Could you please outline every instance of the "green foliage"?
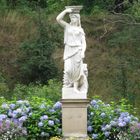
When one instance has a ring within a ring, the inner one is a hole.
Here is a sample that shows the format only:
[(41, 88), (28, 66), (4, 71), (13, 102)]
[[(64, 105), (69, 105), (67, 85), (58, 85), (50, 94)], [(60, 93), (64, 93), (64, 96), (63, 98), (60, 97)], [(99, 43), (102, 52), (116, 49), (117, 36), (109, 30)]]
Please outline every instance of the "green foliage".
[(0, 83), (0, 97), (4, 97), (9, 98), (9, 89), (6, 83)]
[(94, 2), (93, 0), (93, 5), (96, 5), (100, 7), (100, 9), (109, 10), (111, 10), (114, 6), (115, 5), (114, 0), (110, 0), (106, 1), (102, 0), (98, 1), (100, 0), (95, 0)]
[(115, 9), (119, 12), (121, 11), (122, 12), (130, 8), (131, 9), (132, 7), (132, 13), (134, 12), (137, 16), (137, 10), (139, 6), (136, 4), (134, 4), (139, 2), (137, 1), (132, 2), (128, 0), (121, 1), (109, 0), (108, 1), (102, 0), (77, 0), (57, 0), (59, 1), (53, 0), (39, 0), (41, 1), (35, 0), (29, 0), (31, 1), (25, 0), (21, 0), (15, 1), (11, 0), (11, 1), (6, 0), (2, 0), (0, 1), (1, 7), (2, 8), (17, 9), (21, 9), (21, 11), (28, 9), (29, 11), (36, 10), (37, 6), (38, 7), (42, 8), (46, 10), (48, 14), (53, 13), (57, 12), (55, 11), (60, 11), (62, 8), (63, 10), (66, 5), (83, 5), (84, 7), (84, 11), (89, 14), (93, 11), (94, 8), (99, 7), (99, 9), (105, 10), (107, 11), (111, 11)]
[(3, 76), (1, 72), (0, 75), (0, 83), (1, 83), (5, 82), (5, 78)]
[(90, 14), (94, 9), (95, 7), (96, 11), (95, 9), (96, 12), (98, 6), (101, 11), (104, 10), (110, 10), (114, 5), (114, 0), (110, 0), (106, 1), (102, 0), (98, 1), (100, 0), (93, 0), (95, 1), (91, 0), (77, 0), (79, 1), (75, 0), (68, 0), (66, 4), (67, 5), (83, 5), (84, 7), (85, 14), (86, 13)]
[(106, 16), (104, 15), (108, 12), (100, 7), (101, 6), (95, 5), (91, 10), (90, 14), (95, 17), (99, 17), (102, 18)]
[(6, 81), (2, 74), (0, 72), (0, 98), (4, 99), (2, 98), (4, 97), (8, 98), (9, 96), (9, 89), (7, 83), (6, 85)]
[[(32, 103), (31, 102), (33, 110), (33, 111), (31, 116), (28, 119), (25, 125), (28, 125), (26, 126), (28, 130), (28, 138), (33, 138), (40, 137), (41, 139), (41, 132), (46, 132), (46, 137), (57, 136), (55, 135), (60, 135), (59, 130), (58, 130), (61, 125), (59, 124), (61, 123), (55, 123), (55, 125), (51, 127), (49, 126), (48, 121), (49, 120), (53, 120), (54, 122), (58, 120), (61, 115), (60, 111), (54, 110), (54, 112), (49, 111), (52, 109), (52, 104), (48, 102), (46, 104), (44, 101), (44, 103), (40, 101), (40, 98), (39, 100), (35, 100), (35, 102), (38, 104), (34, 104), (34, 99)], [(40, 121), (41, 116), (45, 115), (45, 113), (48, 117), (48, 119), (43, 121), (42, 122), (43, 122), (43, 126), (41, 127), (38, 126), (39, 122), (41, 122), (41, 119)], [(42, 108), (41, 109), (41, 105), (45, 106), (47, 107)]]
[[(134, 25), (132, 24), (134, 23), (134, 24), (136, 23), (129, 21), (124, 21), (126, 22), (126, 25), (119, 24), (116, 26), (118, 29), (115, 34), (112, 34), (109, 39), (108, 42), (108, 46), (115, 47), (119, 46), (122, 47), (128, 45), (128, 46), (131, 45), (134, 47), (136, 47), (137, 50), (139, 50), (139, 41), (140, 27), (136, 25)], [(131, 24), (132, 23), (129, 27), (129, 25), (127, 25), (127, 22)]]
[(135, 18), (140, 20), (140, 1), (137, 1), (136, 3), (135, 1), (132, 7), (128, 9), (128, 13), (130, 13), (134, 18), (135, 16)]
[(41, 8), (46, 8), (47, 6), (47, 0), (39, 0), (41, 1), (35, 0), (29, 0), (31, 1), (25, 0), (16, 0), (18, 1), (12, 0), (1, 0), (0, 2), (1, 6), (5, 6), (10, 9), (21, 8), (29, 8), (27, 9), (32, 8), (33, 8), (33, 9), (38, 6), (43, 7)]
[[(53, 52), (56, 46), (56, 44), (53, 39), (54, 38), (52, 29), (53, 30), (52, 26), (48, 24), (46, 25), (41, 16), (41, 13), (37, 13), (39, 14), (37, 19), (38, 29), (38, 36), (36, 40), (32, 42), (27, 42), (25, 41), (21, 46), (21, 50), (24, 54), (20, 61), (19, 62), (19, 66), (21, 70), (21, 77), (22, 75), (21, 80), (23, 79), (23, 84), (24, 82), (26, 83), (35, 82), (37, 81), (41, 83), (47, 83), (47, 80), (51, 79), (56, 77), (58, 73), (57, 67), (56, 67), (52, 57)], [(52, 34), (48, 34), (51, 30)]]
[(136, 113), (135, 110), (137, 108), (133, 108), (133, 107), (129, 102), (129, 101), (125, 99), (122, 99), (118, 102), (120, 103), (115, 104), (114, 102), (111, 102), (111, 104), (114, 108), (118, 108), (119, 109), (123, 112), (128, 112), (134, 115)]
[(3, 103), (7, 100), (3, 97), (0, 97), (0, 107), (2, 104)]
[(60, 10), (63, 8), (64, 8), (65, 4), (65, 1), (62, 1), (58, 0), (59, 1), (54, 0), (48, 0), (47, 2), (48, 6), (46, 10), (47, 10), (48, 14), (49, 12), (50, 14)]
[[(120, 25), (120, 24), (116, 27), (119, 27), (115, 34), (114, 34), (109, 37), (107, 43), (109, 48), (110, 47), (114, 47), (110, 49), (112, 49), (116, 50), (116, 53), (114, 55), (117, 60), (116, 67), (116, 78), (115, 78), (113, 83), (115, 91), (117, 91), (113, 94), (117, 94), (120, 93), (120, 96), (124, 96), (123, 97), (128, 99), (131, 103), (135, 104), (136, 96), (138, 96), (139, 84), (138, 82), (137, 84), (137, 79), (139, 82), (139, 77), (135, 76), (138, 75), (139, 75), (138, 69), (139, 69), (140, 59), (139, 54), (140, 50), (139, 43), (139, 38), (140, 30), (139, 26), (135, 26), (135, 24), (133, 27), (128, 25)], [(132, 90), (134, 89), (138, 89), (136, 91)], [(130, 50), (129, 52), (125, 50)], [(132, 80), (135, 79), (135, 81)]]
[[(99, 13), (98, 16), (92, 17), (96, 14), (93, 14), (90, 20), (88, 18), (82, 23), (86, 23), (85, 27), (88, 40), (87, 54), (87, 58), (89, 65), (89, 84), (90, 88), (89, 89), (90, 95), (101, 95), (103, 99), (107, 101), (112, 100), (118, 101), (121, 97), (128, 99), (130, 103), (135, 106), (139, 106), (139, 99), (140, 85), (138, 81), (140, 80), (139, 74), (140, 57), (139, 52), (140, 54), (139, 48), (140, 50), (139, 41), (140, 29), (139, 25), (135, 25), (134, 21), (128, 17), (122, 14), (114, 15), (107, 14), (102, 17), (101, 13)], [(101, 40), (100, 38), (103, 33), (103, 37)], [(91, 63), (93, 65), (90, 67)]]
[(13, 98), (20, 99), (26, 99), (30, 98), (29, 99), (33, 97), (31, 96), (35, 96), (44, 98), (49, 99), (54, 102), (55, 101), (59, 100), (61, 96), (61, 83), (58, 81), (54, 79), (55, 80), (50, 80), (48, 81), (48, 85), (35, 84), (25, 85), (17, 84), (14, 89), (12, 93), (13, 97)]
[(7, 4), (6, 0), (1, 0), (0, 3), (0, 8), (1, 10), (6, 8)]

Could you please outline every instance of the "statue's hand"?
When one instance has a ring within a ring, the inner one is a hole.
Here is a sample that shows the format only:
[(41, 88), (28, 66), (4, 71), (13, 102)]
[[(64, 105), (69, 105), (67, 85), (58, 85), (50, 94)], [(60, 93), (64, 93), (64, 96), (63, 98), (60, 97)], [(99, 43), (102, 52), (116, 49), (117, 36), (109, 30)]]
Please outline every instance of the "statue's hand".
[(73, 11), (71, 10), (73, 9), (69, 8), (65, 10), (65, 12), (70, 13)]

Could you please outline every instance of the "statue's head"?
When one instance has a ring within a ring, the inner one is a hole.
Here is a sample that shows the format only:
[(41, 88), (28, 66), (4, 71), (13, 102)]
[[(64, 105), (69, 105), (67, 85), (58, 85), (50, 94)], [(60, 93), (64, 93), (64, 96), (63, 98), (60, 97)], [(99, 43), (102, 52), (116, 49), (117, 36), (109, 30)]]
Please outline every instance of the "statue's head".
[(70, 13), (69, 18), (70, 16), (71, 23), (69, 24), (76, 24), (77, 26), (81, 26), (80, 15), (81, 14), (74, 13)]

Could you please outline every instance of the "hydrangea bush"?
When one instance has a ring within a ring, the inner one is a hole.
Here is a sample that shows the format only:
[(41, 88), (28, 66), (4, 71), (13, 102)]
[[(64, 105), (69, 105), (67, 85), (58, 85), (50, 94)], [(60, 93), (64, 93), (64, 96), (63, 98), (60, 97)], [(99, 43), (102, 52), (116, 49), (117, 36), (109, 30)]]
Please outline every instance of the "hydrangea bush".
[(21, 100), (10, 102), (4, 103), (1, 105), (0, 116), (0, 139), (3, 140), (7, 140), (4, 138), (8, 137), (8, 138), (13, 140), (17, 138), (19, 139), (20, 136), (30, 139), (39, 139), (41, 138), (48, 139), (53, 136), (61, 136), (61, 131), (62, 133), (61, 126), (61, 103), (57, 101), (54, 105), (50, 100), (47, 100), (43, 98), (34, 97), (29, 101), (31, 102), (25, 100)]
[(88, 132), (89, 136), (93, 139), (102, 140), (108, 139), (109, 140), (122, 140), (120, 134), (127, 134), (132, 125), (138, 123), (138, 118), (133, 116), (133, 115), (128, 112), (129, 110), (131, 113), (131, 106), (125, 104), (125, 100), (122, 100), (120, 104), (121, 105), (114, 105), (116, 104), (112, 102), (110, 106), (110, 104), (106, 104), (100, 100), (96, 99), (98, 100), (92, 100), (88, 109)]
[[(62, 126), (61, 113), (61, 103), (59, 102), (54, 103), (48, 99), (36, 97), (33, 97), (28, 100), (30, 101), (24, 100), (19, 100), (7, 101), (3, 99), (0, 100), (5, 101), (1, 104), (0, 113), (0, 139), (3, 140), (11, 140), (9, 139), (15, 140), (20, 138), (30, 139), (28, 140), (34, 139), (39, 140), (37, 139), (45, 140), (54, 137), (53, 139), (59, 139), (62, 134), (61, 124)], [(123, 140), (122, 138), (127, 137), (132, 137), (132, 140), (134, 140), (134, 134), (137, 139), (140, 135), (140, 126), (138, 122), (138, 118), (137, 118), (131, 114), (131, 106), (126, 104), (125, 100), (122, 100), (120, 104), (116, 105), (115, 103), (107, 104), (98, 99), (91, 100), (88, 109), (88, 134), (91, 139), (96, 140)]]

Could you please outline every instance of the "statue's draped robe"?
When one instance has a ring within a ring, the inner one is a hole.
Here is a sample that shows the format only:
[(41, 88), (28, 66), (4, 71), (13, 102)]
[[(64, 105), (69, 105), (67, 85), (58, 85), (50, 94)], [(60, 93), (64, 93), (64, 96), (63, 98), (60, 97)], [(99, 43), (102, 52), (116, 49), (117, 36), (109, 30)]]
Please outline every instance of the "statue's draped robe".
[(64, 37), (64, 42), (65, 46), (64, 53), (64, 85), (69, 86), (67, 85), (72, 84), (77, 81), (78, 81), (80, 77), (83, 73), (82, 66), (83, 68), (83, 61), (81, 57), (82, 45), (82, 36), (85, 36), (83, 29), (80, 27), (76, 27), (71, 25), (67, 25), (65, 28)]

